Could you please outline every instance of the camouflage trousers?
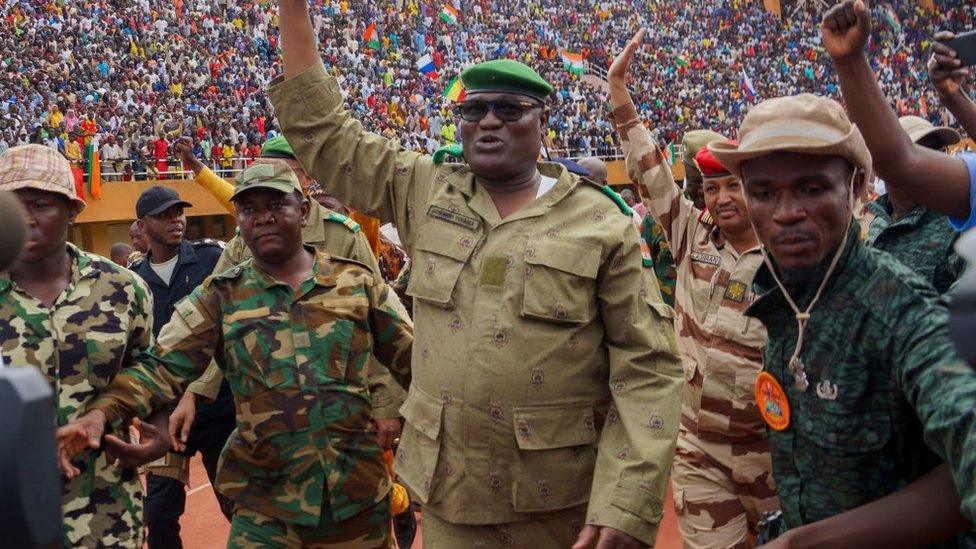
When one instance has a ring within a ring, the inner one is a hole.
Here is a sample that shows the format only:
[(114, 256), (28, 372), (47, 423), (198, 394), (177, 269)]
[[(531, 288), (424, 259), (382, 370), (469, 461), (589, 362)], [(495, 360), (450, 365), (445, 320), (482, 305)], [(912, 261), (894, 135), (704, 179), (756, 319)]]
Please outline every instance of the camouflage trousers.
[(393, 549), (391, 513), (389, 497), (381, 502), (348, 519), (334, 524), (325, 512), (318, 526), (309, 527), (290, 524), (249, 509), (237, 508), (233, 516), (227, 545), (228, 549), (287, 549), (310, 548), (333, 549)]
[(742, 444), (729, 444), (704, 441), (682, 428), (679, 432), (672, 475), (675, 508), (685, 549), (754, 547), (758, 521), (762, 514), (779, 509), (779, 503), (773, 478), (770, 452), (768, 440)]
[(437, 549), (525, 549), (568, 548), (572, 546), (582, 529), (586, 519), (586, 505), (574, 509), (545, 514), (531, 520), (499, 524), (479, 525), (469, 525), (450, 523), (425, 510), (421, 516), (421, 530), (425, 547)]

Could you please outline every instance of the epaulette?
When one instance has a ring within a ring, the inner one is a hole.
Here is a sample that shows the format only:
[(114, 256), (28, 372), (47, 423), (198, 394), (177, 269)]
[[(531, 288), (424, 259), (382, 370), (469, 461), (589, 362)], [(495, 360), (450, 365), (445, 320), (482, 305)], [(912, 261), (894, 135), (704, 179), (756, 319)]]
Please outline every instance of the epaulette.
[(712, 227), (716, 225), (710, 213), (707, 209), (701, 209), (698, 216), (698, 221), (700, 224)]
[(625, 215), (632, 216), (633, 212), (620, 195), (608, 185), (604, 185), (599, 189), (612, 200)]
[(239, 264), (219, 273), (214, 273), (208, 278), (213, 279), (234, 279), (240, 277), (246, 267), (250, 265), (251, 261), (250, 257)]
[(329, 259), (339, 262), (346, 263), (361, 267), (370, 273), (375, 275), (374, 269), (363, 263), (357, 260), (345, 257), (329, 254)]
[(191, 245), (196, 248), (207, 246), (218, 247), (223, 250), (226, 246), (224, 242), (218, 240), (207, 238), (203, 238), (191, 242)]
[(360, 231), (360, 225), (347, 216), (330, 210), (325, 218), (328, 221), (339, 223), (348, 228), (351, 232), (356, 233)]

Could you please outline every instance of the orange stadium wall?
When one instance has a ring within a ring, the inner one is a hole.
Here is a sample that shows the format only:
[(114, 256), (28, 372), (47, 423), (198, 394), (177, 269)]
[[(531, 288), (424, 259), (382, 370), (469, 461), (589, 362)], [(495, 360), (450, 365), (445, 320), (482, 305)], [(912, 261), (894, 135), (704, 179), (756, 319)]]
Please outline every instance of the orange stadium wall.
[(135, 204), (141, 192), (155, 184), (160, 184), (175, 189), (183, 199), (195, 206), (186, 210), (188, 218), (187, 237), (193, 239), (206, 237), (226, 240), (232, 237), (236, 226), (234, 218), (205, 190), (191, 180), (166, 180), (164, 181), (102, 182), (102, 199), (96, 199), (86, 192), (85, 199), (87, 206), (79, 217), (69, 236), (72, 242), (86, 250), (108, 257), (112, 244), (119, 242), (129, 243), (128, 229), (135, 217)]

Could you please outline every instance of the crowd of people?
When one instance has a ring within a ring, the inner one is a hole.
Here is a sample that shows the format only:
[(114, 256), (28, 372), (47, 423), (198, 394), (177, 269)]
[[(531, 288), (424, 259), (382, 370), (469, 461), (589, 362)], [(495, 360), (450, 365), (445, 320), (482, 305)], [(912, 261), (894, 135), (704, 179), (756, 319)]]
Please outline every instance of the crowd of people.
[[(657, 139), (675, 143), (687, 129), (708, 126), (731, 136), (748, 107), (763, 98), (807, 91), (838, 97), (836, 80), (818, 40), (816, 11), (805, 8), (781, 18), (765, 11), (761, 2), (729, 1), (628, 2), (496, 0), (459, 1), (456, 24), (438, 18), (445, 2), (313, 0), (311, 5), (322, 58), (339, 75), (349, 103), (370, 131), (398, 138), (410, 149), (429, 153), (457, 139), (457, 128), (442, 94), (464, 66), (493, 58), (513, 58), (533, 66), (557, 88), (546, 142), (551, 155), (574, 157), (620, 153), (608, 115), (606, 87), (600, 80), (617, 48), (638, 26), (652, 29), (645, 61), (633, 82), (640, 113), (656, 124)], [(187, 0), (161, 4), (135, 0), (119, 5), (103, 0), (61, 2), (8, 0), (0, 4), (4, 30), (0, 42), (4, 52), (0, 77), (0, 149), (31, 142), (57, 147), (79, 166), (89, 161), (84, 149), (94, 136), (110, 179), (157, 178), (159, 173), (180, 169), (171, 145), (179, 136), (193, 136), (206, 163), (227, 173), (240, 171), (256, 156), (263, 141), (277, 134), (276, 119), (263, 91), (274, 76), (279, 55), (276, 5), (269, 2), (234, 3)], [(875, 6), (878, 13), (892, 5), (897, 22), (875, 26), (874, 59), (885, 90), (898, 98), (898, 113), (940, 118), (917, 66), (935, 29), (959, 30), (972, 23), (976, 6), (941, 0), (935, 12), (921, 11), (916, 2), (900, 0)], [(590, 69), (586, 77), (565, 70), (558, 51), (563, 48), (581, 55)], [(434, 79), (419, 71), (417, 61), (429, 54), (436, 70)], [(364, 33), (374, 23), (376, 41), (371, 48)]]

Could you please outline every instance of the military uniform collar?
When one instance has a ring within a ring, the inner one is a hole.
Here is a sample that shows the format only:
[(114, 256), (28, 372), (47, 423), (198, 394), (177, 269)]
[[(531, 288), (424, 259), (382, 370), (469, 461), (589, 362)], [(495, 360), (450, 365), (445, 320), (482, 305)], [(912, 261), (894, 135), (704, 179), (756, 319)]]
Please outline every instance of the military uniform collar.
[[(178, 253), (177, 268), (183, 264), (190, 264), (198, 262), (198, 256), (190, 242), (185, 238), (181, 240), (180, 249)], [(152, 258), (152, 250), (150, 249), (146, 254), (143, 259), (144, 264), (148, 266)]]
[(310, 208), (309, 209), (307, 226), (303, 227), (302, 233), (303, 241), (307, 243), (325, 242), (325, 220), (329, 211), (320, 204), (315, 199), (309, 199)]
[(912, 210), (902, 217), (898, 219), (893, 219), (893, 208), (891, 203), (890, 196), (886, 194), (867, 204), (867, 209), (872, 213), (886, 221), (890, 225), (901, 225), (913, 227), (921, 225), (926, 215), (930, 210), (921, 205), (916, 205)]
[[(771, 317), (779, 309), (789, 310), (785, 305), (785, 301), (769, 270), (769, 266), (764, 262), (758, 270), (753, 283), (753, 291), (760, 297), (744, 312), (748, 316), (762, 319)], [(859, 224), (855, 221), (848, 229), (847, 243), (836, 268), (823, 290), (825, 296), (847, 276), (847, 272), (861, 255), (866, 245), (860, 240)], [(826, 273), (833, 258), (833, 253), (829, 253), (817, 267), (815, 273), (803, 287), (798, 287), (787, 282), (785, 284), (801, 310), (805, 309), (812, 299), (822, 278)], [(775, 267), (775, 261), (770, 254), (770, 261)]]
[[(75, 286), (82, 280), (89, 277), (95, 276), (97, 272), (92, 265), (92, 258), (81, 250), (68, 241), (66, 244), (67, 252), (71, 259), (71, 269), (69, 283), (69, 289)], [(8, 272), (0, 273), (0, 294), (7, 291), (14, 285)]]
[[(555, 163), (541, 162), (536, 165), (543, 176), (553, 178), (557, 181), (553, 188), (543, 195), (503, 220), (499, 216), (493, 201), (487, 191), (475, 182), (474, 174), (467, 170), (449, 175), (447, 181), (468, 198), (469, 207), (492, 225), (504, 223), (541, 215), (571, 193), (581, 182), (580, 178), (572, 174), (561, 165)], [(594, 184), (598, 189), (599, 185)]]
[[(312, 245), (305, 243), (302, 247), (313, 254), (313, 260), (311, 272), (302, 283), (300, 293), (304, 294), (308, 290), (307, 285), (310, 281), (314, 281), (314, 284), (325, 287), (333, 287), (337, 285), (337, 281), (330, 264), (331, 260), (331, 256), (326, 252), (318, 250)], [(256, 263), (252, 259), (250, 265), (257, 283), (265, 290), (278, 286), (286, 286), (285, 284), (260, 269)]]

